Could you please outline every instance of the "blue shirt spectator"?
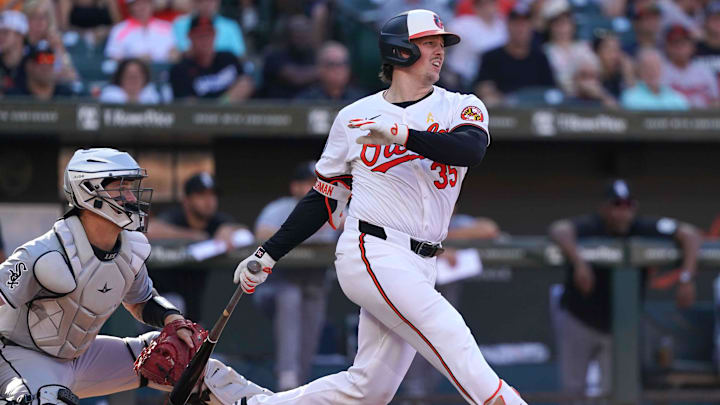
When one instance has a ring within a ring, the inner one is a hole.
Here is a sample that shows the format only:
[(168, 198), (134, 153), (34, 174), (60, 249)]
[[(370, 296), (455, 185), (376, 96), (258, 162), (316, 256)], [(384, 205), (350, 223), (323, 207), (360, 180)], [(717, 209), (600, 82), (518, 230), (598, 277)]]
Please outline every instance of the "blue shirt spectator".
[(652, 91), (645, 83), (641, 82), (622, 92), (621, 102), (623, 107), (627, 109), (638, 110), (685, 110), (689, 109), (689, 105), (686, 99), (679, 93), (668, 86), (660, 86), (657, 92)]
[(624, 91), (621, 97), (621, 103), (624, 108), (638, 110), (685, 110), (689, 109), (689, 103), (682, 95), (668, 86), (661, 84), (662, 68), (662, 57), (658, 51), (654, 49), (645, 48), (639, 51), (637, 59), (637, 64), (640, 81), (634, 86)]
[(216, 52), (229, 52), (233, 54), (237, 57), (241, 57), (245, 55), (246, 50), (242, 32), (237, 22), (231, 19), (221, 16), (218, 12), (220, 4), (220, 0), (194, 0), (195, 13), (178, 17), (173, 23), (173, 32), (177, 47), (182, 52), (187, 51), (190, 47), (190, 41), (188, 35), (190, 28), (191, 19), (196, 16), (208, 18), (212, 20), (215, 30), (215, 35), (214, 48)]

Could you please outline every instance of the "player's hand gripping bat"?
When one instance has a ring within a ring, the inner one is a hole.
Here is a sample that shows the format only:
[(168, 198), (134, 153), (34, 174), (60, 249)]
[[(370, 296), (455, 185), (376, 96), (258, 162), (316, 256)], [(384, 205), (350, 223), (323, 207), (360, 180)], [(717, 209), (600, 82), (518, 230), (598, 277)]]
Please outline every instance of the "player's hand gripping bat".
[[(225, 326), (236, 305), (243, 294), (241, 286), (239, 284), (233, 295), (200, 348), (195, 354), (170, 393), (169, 400), (169, 405), (185, 405), (192, 392), (193, 389), (203, 375), (206, 365)], [(254, 274), (262, 271), (262, 265), (257, 261), (250, 261), (247, 265), (249, 271)]]

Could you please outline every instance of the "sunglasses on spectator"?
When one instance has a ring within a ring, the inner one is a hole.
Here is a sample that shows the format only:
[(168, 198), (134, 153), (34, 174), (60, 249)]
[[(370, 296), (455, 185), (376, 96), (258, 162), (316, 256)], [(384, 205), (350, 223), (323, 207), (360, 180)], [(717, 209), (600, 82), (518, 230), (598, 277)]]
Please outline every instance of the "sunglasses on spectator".
[(321, 62), (321, 65), (325, 67), (335, 68), (336, 67), (344, 67), (348, 65), (348, 61), (344, 60), (342, 61), (325, 61)]
[(616, 207), (624, 207), (631, 208), (635, 206), (635, 202), (633, 200), (621, 199), (616, 199), (612, 201), (612, 205)]

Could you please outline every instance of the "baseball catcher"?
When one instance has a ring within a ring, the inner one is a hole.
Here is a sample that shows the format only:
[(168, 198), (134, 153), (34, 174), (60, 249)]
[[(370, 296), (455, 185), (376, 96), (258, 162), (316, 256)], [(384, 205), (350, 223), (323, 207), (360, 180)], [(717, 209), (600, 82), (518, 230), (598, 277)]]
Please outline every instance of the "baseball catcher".
[[(129, 154), (111, 148), (77, 150), (65, 169), (63, 190), (71, 208), (47, 233), (19, 247), (0, 267), (0, 386), (0, 404), (77, 405), (80, 398), (106, 395), (147, 385), (168, 392), (208, 333), (198, 325), (184, 318), (181, 312), (155, 291), (145, 265), (151, 249), (145, 234), (152, 190), (141, 186), (146, 173)], [(193, 402), (229, 405), (238, 397), (248, 397), (269, 391), (251, 383), (217, 360), (211, 359), (206, 369), (206, 377), (194, 395)], [(122, 338), (98, 335), (103, 325), (121, 303), (140, 322), (160, 328), (163, 332), (150, 332), (137, 337)]]

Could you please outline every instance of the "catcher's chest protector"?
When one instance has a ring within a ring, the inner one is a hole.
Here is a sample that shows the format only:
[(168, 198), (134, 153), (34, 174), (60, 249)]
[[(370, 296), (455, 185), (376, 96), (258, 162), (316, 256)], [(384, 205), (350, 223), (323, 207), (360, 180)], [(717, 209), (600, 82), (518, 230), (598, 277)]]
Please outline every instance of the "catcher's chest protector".
[(45, 298), (33, 301), (28, 311), (28, 326), (32, 340), (39, 349), (53, 356), (68, 359), (77, 358), (85, 351), (97, 335), (104, 323), (121, 303), (125, 295), (131, 287), (136, 275), (141, 269), (150, 252), (150, 246), (145, 236), (137, 232), (122, 231), (121, 236), (121, 249), (115, 258), (109, 261), (101, 261), (95, 256), (78, 217), (73, 216), (56, 222), (53, 228), (67, 255), (77, 286), (74, 291), (59, 298)]

